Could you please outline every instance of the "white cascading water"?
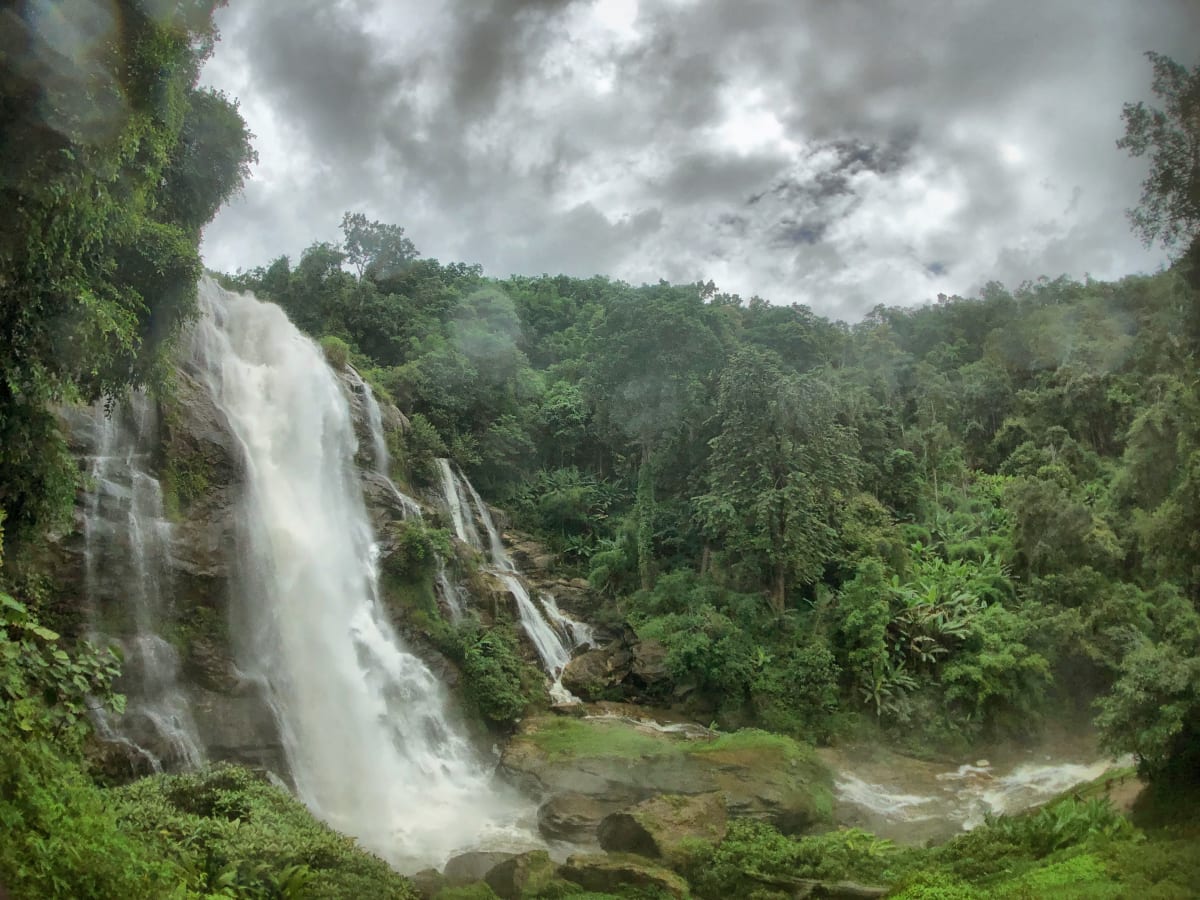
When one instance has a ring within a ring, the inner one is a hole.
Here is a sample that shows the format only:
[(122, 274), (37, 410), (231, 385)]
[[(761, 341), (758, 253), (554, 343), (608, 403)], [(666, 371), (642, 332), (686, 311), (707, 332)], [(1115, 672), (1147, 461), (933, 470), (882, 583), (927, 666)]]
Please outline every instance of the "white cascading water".
[(493, 573), (500, 578), (516, 601), (522, 626), (533, 645), (551, 681), (550, 696), (558, 705), (580, 702), (562, 685), (562, 675), (574, 649), (594, 642), (591, 627), (571, 619), (560, 611), (552, 597), (543, 601), (546, 611), (539, 610), (520, 578), (520, 573), (504, 547), (487, 505), (467, 479), (455, 470), (450, 461), (443, 458), (438, 460), (444, 499), (457, 537), (477, 550), (485, 550), (475, 523), (477, 517), (483, 526), (488, 538), (487, 552)]
[(449, 459), (440, 458), (436, 461), (439, 471), (444, 497), (449, 511), (456, 536), (462, 541), (475, 549), (482, 551), (484, 548), (474, 521), (474, 515), (460, 487), (460, 482)]
[[(179, 660), (176, 650), (160, 633), (166, 619), (170, 594), (169, 571), (164, 563), (169, 558), (172, 527), (165, 514), (161, 484), (150, 472), (149, 464), (157, 434), (156, 408), (144, 392), (133, 392), (125, 403), (108, 411), (102, 403), (92, 408), (94, 453), (90, 460), (90, 489), (84, 512), (85, 558), (85, 586), (91, 611), (90, 640), (98, 646), (116, 643), (124, 654), (122, 687), (128, 698), (123, 716), (109, 716), (100, 708), (94, 713), (97, 730), (103, 738), (121, 743), (155, 770), (195, 768), (203, 763), (204, 757), (186, 699), (178, 684)], [(129, 610), (133, 616), (121, 615), (120, 633), (110, 633), (102, 610)]]
[(847, 761), (836, 761), (835, 789), (839, 802), (859, 809), (867, 816), (866, 827), (874, 833), (902, 843), (918, 844), (928, 839), (944, 840), (958, 831), (976, 829), (988, 815), (1013, 814), (1056, 797), (1077, 784), (1094, 780), (1113, 768), (1131, 764), (1131, 760), (1100, 759), (1082, 763), (1064, 761), (1050, 757), (1040, 761), (995, 766), (985, 760), (948, 770), (938, 764), (897, 757), (863, 768)]
[(384, 481), (402, 510), (405, 518), (419, 520), (423, 517), (418, 502), (400, 490), (391, 479), (391, 460), (386, 441), (381, 409), (370, 385), (352, 366), (347, 366), (344, 371), (352, 390), (361, 396), (371, 437), (372, 449), (371, 458), (374, 472)]
[(317, 346), (299, 333), (277, 306), (226, 291), (207, 278), (200, 285), (201, 318), (193, 331), (192, 360), (243, 449), (247, 469), (244, 511), (246, 576), (240, 599), (250, 625), (240, 652), (243, 666), (269, 685), (297, 794), (321, 817), (405, 871), (439, 863), (463, 848), (529, 842), (511, 823), (518, 819), (517, 799), (499, 792), (486, 767), (455, 723), (447, 719), (447, 700), (437, 679), (422, 661), (406, 651), (386, 619), (378, 598), (372, 534), (354, 465), (356, 445), (348, 404)]
[(390, 454), (387, 448), (386, 438), (383, 427), (382, 412), (371, 386), (363, 379), (355, 369), (348, 367), (348, 371), (361, 383), (366, 408), (368, 423), (372, 438), (372, 447), (373, 459), (376, 471), (390, 478)]
[[(372, 459), (375, 473), (382, 478), (401, 508), (405, 519), (423, 521), (423, 514), (419, 503), (399, 488), (391, 478), (391, 461), (384, 432), (382, 411), (371, 387), (353, 367), (347, 366), (346, 371), (353, 389), (362, 395), (372, 443)], [(435, 587), (438, 597), (443, 601), (452, 621), (459, 622), (464, 614), (465, 602), (463, 590), (450, 576), (444, 559), (439, 555), (437, 559), (437, 571), (435, 577)]]
[(574, 647), (591, 646), (596, 645), (595, 633), (593, 628), (589, 625), (571, 618), (561, 611), (554, 596), (544, 592), (540, 598), (547, 617), (552, 624), (572, 641)]

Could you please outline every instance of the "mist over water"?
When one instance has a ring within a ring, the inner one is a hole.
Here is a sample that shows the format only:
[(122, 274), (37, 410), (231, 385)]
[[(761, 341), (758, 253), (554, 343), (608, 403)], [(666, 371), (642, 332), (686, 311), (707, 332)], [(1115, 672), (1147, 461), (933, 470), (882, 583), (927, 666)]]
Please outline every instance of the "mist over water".
[(406, 649), (387, 622), (378, 597), (372, 533), (353, 462), (357, 446), (347, 400), (317, 346), (298, 331), (277, 306), (225, 291), (207, 278), (200, 285), (201, 319), (193, 331), (192, 360), (243, 449), (247, 469), (244, 505), (244, 574), (235, 603), (248, 621), (239, 655), (242, 667), (268, 685), (298, 795), (316, 814), (404, 870), (439, 864), (459, 849), (522, 839), (512, 824), (520, 815), (517, 798), (498, 792), (489, 770), (450, 715), (444, 690), (428, 667)]

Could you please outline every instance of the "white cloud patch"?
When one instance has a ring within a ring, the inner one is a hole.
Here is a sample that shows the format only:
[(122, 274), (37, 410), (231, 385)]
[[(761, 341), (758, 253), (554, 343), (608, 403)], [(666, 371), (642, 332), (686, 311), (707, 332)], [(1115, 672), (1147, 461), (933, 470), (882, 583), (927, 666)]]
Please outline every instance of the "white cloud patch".
[(483, 264), (488, 273), (609, 274), (633, 281), (713, 279), (723, 289), (810, 305), (822, 313), (854, 318), (874, 305), (920, 303), (939, 292), (969, 293), (992, 278), (1011, 283), (1044, 274), (1107, 277), (1161, 265), (1162, 254), (1145, 250), (1127, 230), (1122, 210), (1136, 201), (1143, 168), (1116, 150), (1122, 102), (1146, 96), (1150, 72), (1142, 52), (1157, 49), (1190, 64), (1200, 13), (1184, 0), (1137, 5), (1115, 0), (913, 3), (811, 0), (462, 0), (437, 5), (379, 0), (244, 1), (218, 13), (223, 36), (204, 78), (236, 96), (257, 139), (260, 162), (244, 196), (223, 210), (206, 234), (206, 260), (219, 269), (249, 268), (319, 240), (334, 240), (345, 209), (404, 226), (423, 254)]

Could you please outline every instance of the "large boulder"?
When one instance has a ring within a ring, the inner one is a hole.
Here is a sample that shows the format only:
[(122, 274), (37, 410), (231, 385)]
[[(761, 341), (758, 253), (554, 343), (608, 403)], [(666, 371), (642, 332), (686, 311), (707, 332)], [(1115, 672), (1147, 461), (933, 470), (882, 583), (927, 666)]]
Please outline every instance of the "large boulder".
[(668, 683), (672, 679), (667, 664), (667, 647), (659, 641), (651, 639), (638, 640), (631, 649), (632, 659), (630, 674), (634, 682), (644, 690), (653, 691), (660, 686)]
[(831, 820), (832, 776), (810, 748), (782, 736), (753, 730), (718, 736), (695, 729), (669, 730), (659, 725), (622, 718), (576, 718), (545, 716), (527, 718), (503, 752), (500, 769), (517, 783), (546, 797), (571, 791), (599, 802), (632, 804), (665, 794), (688, 796), (717, 794), (728, 816), (754, 818), (771, 823), (786, 833), (800, 833)]
[(600, 822), (596, 832), (601, 846), (605, 851), (631, 853), (654, 858), (674, 859), (685, 840), (698, 839), (716, 844), (724, 838), (727, 828), (727, 815), (723, 799), (718, 793), (690, 796), (664, 795), (644, 801), (624, 811), (610, 814)]
[(612, 699), (616, 695), (631, 697), (665, 693), (672, 679), (667, 664), (667, 649), (661, 642), (651, 639), (639, 639), (634, 631), (626, 625), (618, 638), (601, 647), (590, 650), (575, 657), (563, 671), (563, 686), (584, 700), (599, 700)]
[(606, 647), (586, 651), (571, 660), (562, 673), (562, 685), (572, 693), (585, 700), (595, 700), (604, 699), (628, 677), (633, 657), (628, 651), (616, 644), (612, 644)]
[(512, 858), (514, 853), (491, 851), (470, 851), (451, 858), (444, 867), (442, 874), (447, 885), (457, 887), (483, 880), (486, 874), (496, 866)]
[(679, 876), (670, 870), (656, 866), (636, 857), (617, 855), (589, 854), (578, 854), (570, 857), (560, 870), (561, 877), (581, 886), (587, 891), (605, 894), (620, 894), (624, 888), (633, 888), (664, 892), (679, 898), (688, 896), (689, 892), (686, 882)]
[(427, 868), (408, 876), (417, 894), (424, 900), (430, 900), (443, 889), (447, 887), (446, 881), (441, 872), (433, 868)]
[(537, 817), (539, 831), (545, 839), (577, 843), (583, 843), (594, 839), (600, 822), (607, 816), (628, 806), (634, 795), (604, 798), (592, 796), (573, 791), (554, 794), (538, 808)]
[(550, 858), (547, 852), (539, 850), (520, 854), (500, 863), (487, 872), (484, 880), (502, 900), (517, 900), (524, 896), (536, 896), (542, 893), (555, 879), (559, 867)]

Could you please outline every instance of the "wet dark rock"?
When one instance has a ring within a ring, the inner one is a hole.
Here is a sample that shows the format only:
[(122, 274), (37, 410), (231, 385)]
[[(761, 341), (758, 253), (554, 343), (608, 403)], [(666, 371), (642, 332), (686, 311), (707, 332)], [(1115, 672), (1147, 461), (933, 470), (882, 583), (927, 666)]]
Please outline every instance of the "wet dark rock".
[(517, 900), (525, 896), (540, 896), (554, 880), (559, 868), (549, 857), (548, 852), (540, 850), (523, 853), (498, 864), (487, 873), (484, 880), (502, 900)]
[(689, 893), (688, 887), (681, 877), (667, 869), (656, 866), (643, 859), (630, 856), (591, 854), (578, 854), (570, 857), (560, 870), (562, 877), (581, 886), (588, 891), (617, 895), (624, 888), (634, 888), (665, 892), (674, 897), (686, 897)]
[(695, 838), (717, 844), (724, 838), (727, 827), (726, 809), (721, 795), (715, 793), (692, 796), (664, 795), (652, 798), (623, 811), (610, 814), (599, 823), (597, 835), (601, 847), (606, 851), (632, 853), (648, 857), (670, 859), (676, 855), (684, 841)]
[(440, 891), (447, 886), (444, 876), (437, 869), (429, 868), (417, 872), (413, 875), (407, 876), (418, 894), (424, 900), (431, 900)]
[(667, 664), (667, 650), (661, 642), (651, 639), (639, 640), (632, 629), (626, 628), (619, 638), (600, 648), (587, 651), (574, 658), (563, 672), (563, 684), (570, 691), (585, 700), (600, 700), (664, 693), (669, 685), (671, 677)]
[(539, 831), (546, 839), (577, 843), (584, 843), (595, 839), (598, 826), (605, 817), (628, 806), (635, 795), (631, 792), (625, 796), (598, 797), (571, 791), (566, 791), (552, 796), (538, 807), (537, 818)]
[(442, 873), (447, 885), (455, 887), (481, 881), (494, 867), (514, 857), (514, 853), (490, 851), (470, 851), (451, 858), (444, 867)]

